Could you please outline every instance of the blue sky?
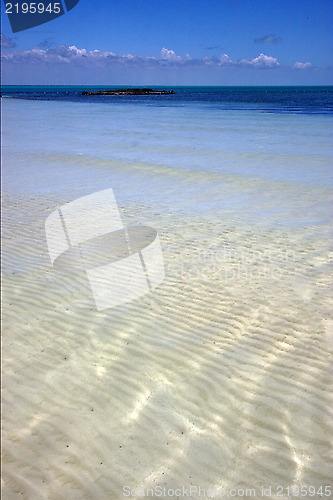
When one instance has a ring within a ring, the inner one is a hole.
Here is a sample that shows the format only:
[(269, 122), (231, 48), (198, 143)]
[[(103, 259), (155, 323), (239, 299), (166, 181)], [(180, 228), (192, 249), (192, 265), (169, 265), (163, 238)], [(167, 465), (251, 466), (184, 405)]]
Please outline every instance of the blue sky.
[(76, 7), (61, 17), (43, 25), (13, 34), (6, 14), (2, 13), (2, 84), (13, 84), (176, 85), (326, 85), (333, 83), (332, 55), (333, 49), (333, 36), (331, 24), (333, 17), (333, 0), (121, 0), (80, 0)]

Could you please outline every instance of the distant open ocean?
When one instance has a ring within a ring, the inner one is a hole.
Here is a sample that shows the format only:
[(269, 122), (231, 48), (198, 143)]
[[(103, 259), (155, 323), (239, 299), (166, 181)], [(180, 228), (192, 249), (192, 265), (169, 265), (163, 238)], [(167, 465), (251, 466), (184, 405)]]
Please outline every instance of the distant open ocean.
[[(82, 96), (83, 91), (117, 88), (80, 86), (2, 86), (3, 291), (3, 493), (5, 499), (121, 499), (126, 484), (132, 488), (179, 487), (223, 488), (227, 495), (232, 488), (254, 488), (258, 499), (263, 486), (271, 489), (270, 499), (294, 498), (286, 488), (306, 486), (307, 495), (319, 499), (332, 479), (332, 289), (333, 87), (149, 87), (175, 91), (175, 95), (151, 96)], [(51, 268), (43, 226), (48, 215), (66, 202), (112, 187), (124, 225), (146, 225), (158, 230), (166, 269), (165, 281), (153, 292), (122, 306), (98, 312), (80, 282)]]
[[(210, 109), (229, 110), (255, 110), (270, 113), (299, 113), (332, 114), (333, 110), (333, 86), (320, 86), (252, 87), (237, 86), (227, 87), (165, 87), (153, 86), (154, 89), (174, 90), (176, 94), (165, 96), (121, 96), (121, 102), (163, 106), (179, 106), (192, 103), (197, 105), (200, 103), (209, 105)], [(27, 99), (67, 101), (73, 102), (106, 103), (119, 103), (119, 96), (82, 96), (82, 91), (106, 90), (120, 88), (129, 88), (126, 86), (2, 86), (2, 96)]]

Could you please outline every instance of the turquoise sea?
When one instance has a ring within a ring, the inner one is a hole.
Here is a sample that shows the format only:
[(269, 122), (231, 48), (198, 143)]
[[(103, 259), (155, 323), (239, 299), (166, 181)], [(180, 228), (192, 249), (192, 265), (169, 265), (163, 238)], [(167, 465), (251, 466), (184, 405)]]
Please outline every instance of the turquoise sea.
[[(161, 486), (171, 489), (193, 485), (230, 491), (254, 487), (258, 498), (262, 487), (272, 487), (270, 498), (294, 498), (286, 488), (305, 486), (312, 498), (321, 498), (319, 487), (328, 487), (332, 476), (331, 416), (332, 304), (332, 175), (333, 87), (174, 87), (174, 96), (82, 96), (82, 91), (97, 87), (15, 87), (2, 87), (3, 291), (3, 365), (4, 375), (3, 418), (4, 494), (6, 499), (122, 499), (125, 485), (137, 490), (130, 498), (139, 498), (139, 490)], [(112, 187), (124, 224), (152, 226), (159, 234), (165, 263), (166, 279), (154, 292), (119, 307), (97, 313), (81, 282), (53, 270), (48, 256), (44, 225), (48, 215), (66, 202)]]

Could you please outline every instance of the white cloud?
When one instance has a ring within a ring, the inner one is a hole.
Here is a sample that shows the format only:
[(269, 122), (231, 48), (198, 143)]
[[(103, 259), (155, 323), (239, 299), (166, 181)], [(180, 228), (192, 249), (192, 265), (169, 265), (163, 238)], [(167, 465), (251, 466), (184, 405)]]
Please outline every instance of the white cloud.
[(116, 56), (116, 54), (112, 52), (102, 52), (96, 49), (95, 50), (90, 52), (89, 55), (99, 57), (101, 57)]
[(174, 51), (173, 50), (169, 50), (165, 48), (162, 48), (161, 53), (161, 59), (171, 61), (180, 61), (181, 59), (181, 57), (176, 55)]
[(87, 52), (86, 49), (79, 49), (75, 46), (70, 46), (69, 49), (70, 50), (76, 55), (79, 56), (87, 56)]
[(126, 59), (135, 58), (129, 54), (125, 56), (118, 57), (115, 53), (107, 51), (102, 52), (98, 50), (88, 51), (85, 49), (80, 49), (73, 45), (69, 47), (61, 45), (54, 49), (38, 49), (36, 48), (19, 52), (12, 52), (2, 56), (2, 60), (19, 63), (36, 63), (40, 62), (59, 63), (69, 63), (72, 61), (79, 61), (98, 62), (109, 58)]
[[(230, 67), (251, 67), (255, 69), (271, 69), (278, 68), (280, 65), (277, 59), (271, 56), (261, 54), (251, 60), (246, 59), (234, 60), (227, 54), (222, 54), (218, 57), (214, 56), (208, 56), (192, 59), (190, 55), (186, 53), (183, 58), (176, 54), (173, 50), (163, 47), (160, 53), (159, 57), (149, 56), (143, 56), (141, 57), (130, 54), (120, 55), (110, 51), (90, 50), (83, 48), (79, 48), (74, 45), (71, 46), (61, 45), (55, 48), (38, 48), (22, 51), (3, 51), (1, 59), (5, 62), (21, 64), (62, 63), (69, 63), (94, 66), (107, 66), (120, 64), (129, 66), (138, 65), (151, 68), (161, 66), (174, 65), (204, 67), (206, 66), (224, 69)], [(291, 68), (300, 69), (311, 67), (311, 63), (307, 62), (305, 63), (297, 62)]]
[(249, 63), (250, 64), (257, 67), (270, 67), (270, 68), (279, 66), (279, 63), (276, 58), (262, 54), (259, 55), (259, 56), (251, 60)]
[(225, 64), (232, 63), (232, 61), (230, 57), (226, 54), (222, 54), (219, 59), (219, 65)]
[(216, 57), (212, 56), (206, 56), (202, 58), (202, 62), (206, 65), (211, 66), (217, 63), (218, 61), (218, 59)]
[(310, 67), (313, 65), (309, 62), (305, 62), (305, 63), (300, 62), (296, 62), (292, 65), (292, 69), (305, 69)]

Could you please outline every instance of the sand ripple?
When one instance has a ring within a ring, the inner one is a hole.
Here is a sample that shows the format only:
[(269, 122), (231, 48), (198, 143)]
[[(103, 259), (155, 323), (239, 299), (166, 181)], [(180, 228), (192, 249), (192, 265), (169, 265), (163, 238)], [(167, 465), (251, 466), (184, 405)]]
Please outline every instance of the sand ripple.
[[(85, 281), (74, 275), (56, 273), (49, 265), (43, 228), (44, 219), (56, 204), (50, 199), (8, 199), (5, 204), (4, 236), (3, 369), (4, 376), (3, 493), (6, 499), (120, 499), (124, 485), (133, 488), (175, 487), (199, 485), (203, 488), (251, 487), (261, 491), (261, 485), (326, 485), (331, 477), (331, 448), (329, 440), (332, 418), (330, 362), (332, 351), (329, 331), (328, 256), (327, 240), (314, 227), (312, 235), (300, 230), (256, 228), (252, 230), (241, 222), (214, 220), (207, 216), (182, 216), (177, 223), (174, 215), (137, 207), (137, 219), (159, 228), (167, 270), (166, 281), (153, 293), (121, 307), (97, 313)], [(267, 249), (281, 256), (288, 248), (293, 250), (293, 258), (277, 261), (263, 257)], [(220, 258), (226, 246), (234, 251)], [(211, 251), (205, 258), (208, 243)]]

